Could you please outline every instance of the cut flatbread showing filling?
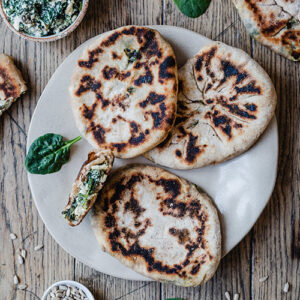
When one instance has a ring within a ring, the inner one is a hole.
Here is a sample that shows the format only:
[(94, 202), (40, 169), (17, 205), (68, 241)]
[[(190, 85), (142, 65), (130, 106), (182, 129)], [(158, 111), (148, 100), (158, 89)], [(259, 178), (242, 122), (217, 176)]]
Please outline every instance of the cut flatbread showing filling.
[(12, 104), (14, 102), (27, 90), (25, 83), (20, 72), (14, 64), (13, 59), (9, 56), (5, 54), (0, 54), (0, 117), (3, 112), (7, 110)]
[(274, 51), (292, 60), (299, 61), (300, 59), (300, 0), (233, 0), (234, 3), (248, 32), (256, 39), (263, 44), (269, 47)]
[(71, 226), (75, 226), (80, 224), (88, 212), (92, 207), (96, 200), (97, 196), (99, 192), (103, 186), (112, 167), (113, 162), (114, 158), (111, 152), (106, 150), (100, 151), (92, 151), (89, 153), (87, 161), (85, 161), (73, 186), (72, 191), (69, 198), (69, 201), (62, 213)]
[(86, 49), (76, 65), (70, 89), (72, 106), (78, 128), (92, 146), (96, 148), (111, 148), (116, 157), (125, 158), (134, 157), (147, 151), (161, 142), (173, 126), (175, 116), (177, 100), (177, 67), (175, 55), (171, 47), (156, 30), (138, 26), (126, 26), (102, 35), (99, 39)]
[(135, 164), (119, 169), (110, 175), (95, 204), (92, 219), (92, 225), (97, 239), (102, 250), (108, 253), (133, 270), (158, 281), (168, 282), (183, 286), (196, 286), (209, 280), (217, 269), (221, 255), (221, 237), (219, 220), (217, 212), (210, 198), (193, 184), (177, 176), (162, 169), (152, 166)]
[(187, 62), (179, 71), (179, 89), (177, 114), (174, 127), (164, 141), (155, 148), (146, 153), (145, 157), (161, 165), (178, 169), (188, 169), (197, 168), (227, 160), (242, 153), (251, 147), (263, 132), (273, 116), (276, 104), (276, 93), (273, 85), (267, 73), (252, 59), (243, 51), (218, 42), (213, 42), (200, 50), (198, 54)]

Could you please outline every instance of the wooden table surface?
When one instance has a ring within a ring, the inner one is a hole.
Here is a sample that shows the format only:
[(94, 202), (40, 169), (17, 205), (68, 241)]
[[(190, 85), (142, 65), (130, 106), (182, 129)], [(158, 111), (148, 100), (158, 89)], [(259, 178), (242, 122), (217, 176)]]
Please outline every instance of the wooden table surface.
[[(1, 21), (0, 26), (0, 51), (12, 55), (16, 61), (30, 87), (29, 91), (23, 99), (14, 104), (0, 119), (0, 181), (1, 185), (0, 230), (0, 300), (15, 299), (40, 299), (43, 292), (51, 283), (64, 279), (73, 279), (81, 282), (91, 289), (97, 300), (124, 299), (140, 300), (145, 299), (157, 300), (172, 297), (180, 297), (186, 299), (225, 299), (224, 292), (240, 293), (240, 299), (290, 299), (295, 300), (300, 299), (300, 235), (299, 226), (300, 204), (300, 122), (300, 65), (289, 61), (252, 40), (246, 32), (233, 5), (230, 0), (213, 0), (207, 12), (198, 19), (190, 19), (182, 15), (171, 0), (90, 0), (88, 12), (78, 29), (68, 37), (59, 41), (45, 44), (26, 41), (13, 34)], [(40, 95), (54, 71), (73, 50), (86, 40), (105, 31), (127, 24), (163, 24), (174, 25), (190, 29), (209, 37), (243, 49), (262, 65), (270, 75), (275, 85), (278, 95), (277, 120), (278, 118), (280, 152), (277, 182), (272, 198), (254, 227), (238, 246), (222, 260), (215, 276), (205, 285), (195, 288), (182, 288), (171, 285), (154, 282), (137, 282), (122, 280), (102, 274), (82, 264), (65, 252), (52, 238), (45, 227), (33, 203), (28, 184), (26, 171), (24, 167), (26, 138), (31, 118)], [(17, 252), (20, 247), (26, 249), (28, 254), (24, 265), (18, 265), (16, 258)], [(17, 273), (21, 281), (29, 286), (26, 291), (17, 290), (13, 283), (13, 275)], [(286, 282), (290, 282), (290, 291), (286, 294), (281, 290)], [(44, 249), (36, 252), (33, 248), (38, 244), (44, 244)], [(11, 231), (19, 237), (14, 242), (10, 238)], [(270, 276), (264, 283), (259, 283), (259, 277)]]

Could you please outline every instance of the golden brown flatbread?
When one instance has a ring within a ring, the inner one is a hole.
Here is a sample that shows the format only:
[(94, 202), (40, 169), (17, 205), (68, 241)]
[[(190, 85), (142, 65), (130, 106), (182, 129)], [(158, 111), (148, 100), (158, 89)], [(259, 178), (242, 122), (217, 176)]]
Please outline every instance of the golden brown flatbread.
[(205, 282), (211, 278), (217, 269), (221, 255), (221, 237), (219, 220), (217, 212), (210, 198), (195, 185), (177, 176), (162, 169), (152, 166), (135, 164), (117, 170), (109, 176), (106, 183), (97, 200), (92, 218), (92, 225), (97, 239), (102, 250), (108, 253), (133, 270), (158, 281), (169, 282), (183, 286), (195, 286)]
[(27, 89), (24, 81), (20, 72), (14, 64), (13, 59), (9, 56), (5, 54), (0, 54), (0, 115), (10, 107), (12, 103), (16, 101)]
[(177, 169), (188, 169), (197, 168), (227, 160), (242, 153), (251, 147), (263, 132), (273, 117), (276, 104), (276, 93), (273, 85), (267, 73), (247, 54), (243, 51), (218, 42), (213, 42), (200, 50), (198, 54), (187, 62), (179, 71), (179, 83), (178, 110), (175, 125), (165, 140), (155, 148), (146, 153), (145, 157), (161, 165)]
[(263, 44), (269, 47), (274, 51), (286, 57), (291, 60), (300, 61), (300, 0), (232, 0), (236, 7), (246, 28), (251, 35), (253, 37)]
[(175, 117), (177, 98), (177, 68), (175, 56), (171, 47), (156, 30), (139, 26), (128, 26), (117, 29), (102, 36), (84, 51), (76, 66), (70, 89), (72, 106), (78, 128), (86, 138), (94, 147), (111, 149), (116, 157), (126, 158), (133, 157), (145, 152), (160, 143), (166, 136), (172, 127)]

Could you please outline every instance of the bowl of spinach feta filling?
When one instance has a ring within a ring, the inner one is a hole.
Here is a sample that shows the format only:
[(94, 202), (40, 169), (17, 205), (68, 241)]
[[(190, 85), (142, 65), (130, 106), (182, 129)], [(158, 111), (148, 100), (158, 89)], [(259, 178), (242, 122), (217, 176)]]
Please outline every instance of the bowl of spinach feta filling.
[(0, 11), (3, 18), (8, 27), (16, 33), (24, 38), (37, 41), (53, 41), (64, 37), (73, 31), (79, 24), (83, 18), (87, 10), (88, 4), (88, 0), (22, 0), (0, 0)]

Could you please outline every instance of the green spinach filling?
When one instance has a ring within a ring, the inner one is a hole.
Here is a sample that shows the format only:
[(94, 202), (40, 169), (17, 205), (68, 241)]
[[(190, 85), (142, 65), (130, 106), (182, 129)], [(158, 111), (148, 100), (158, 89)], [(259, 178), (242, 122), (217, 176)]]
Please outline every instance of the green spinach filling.
[(23, 1), (17, 0), (3, 0), (3, 7), (10, 23), (14, 26), (16, 30), (29, 35), (38, 37), (47, 36), (59, 33), (71, 25), (76, 19), (82, 8), (82, 0), (24, 0)]
[(132, 49), (134, 50), (132, 50), (128, 48), (125, 48), (124, 51), (126, 55), (128, 58), (128, 64), (135, 62), (136, 60), (141, 58), (141, 55), (139, 51), (137, 50)]
[[(88, 207), (88, 203), (91, 195), (93, 195), (99, 186), (101, 179), (105, 174), (104, 170), (95, 169), (91, 169), (88, 174), (85, 181), (83, 183), (78, 194), (74, 199), (71, 204), (71, 206), (62, 212), (65, 218), (69, 219), (71, 221), (76, 221), (83, 213)], [(79, 208), (81, 209), (77, 211), (78, 207)]]

